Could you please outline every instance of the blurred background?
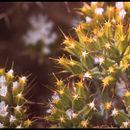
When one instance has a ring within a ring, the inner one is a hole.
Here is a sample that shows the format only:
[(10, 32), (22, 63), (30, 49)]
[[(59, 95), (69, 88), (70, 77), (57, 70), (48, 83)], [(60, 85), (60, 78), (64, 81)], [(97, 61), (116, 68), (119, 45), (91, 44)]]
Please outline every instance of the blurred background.
[[(73, 28), (77, 26), (77, 25), (81, 20), (81, 16), (76, 13), (76, 9), (82, 6), (82, 2), (13, 2), (1, 2), (0, 5), (0, 61), (1, 67), (6, 67), (8, 70), (14, 62), (14, 72), (20, 75), (30, 75), (28, 81), (29, 80), (31, 90), (27, 94), (28, 100), (39, 103), (45, 103), (49, 101), (48, 99), (51, 97), (52, 93), (48, 88), (53, 88), (55, 84), (55, 79), (51, 72), (53, 72), (57, 74), (59, 71), (56, 64), (49, 58), (57, 58), (63, 55), (62, 44), (64, 38), (62, 33), (61, 33), (60, 29), (67, 35), (73, 35)], [(34, 116), (38, 117), (46, 113), (46, 107), (43, 105), (39, 105), (33, 104), (29, 107), (29, 111), (32, 111), (30, 116), (34, 117)], [(46, 127), (47, 124), (43, 120), (39, 120), (35, 123), (35, 127)]]

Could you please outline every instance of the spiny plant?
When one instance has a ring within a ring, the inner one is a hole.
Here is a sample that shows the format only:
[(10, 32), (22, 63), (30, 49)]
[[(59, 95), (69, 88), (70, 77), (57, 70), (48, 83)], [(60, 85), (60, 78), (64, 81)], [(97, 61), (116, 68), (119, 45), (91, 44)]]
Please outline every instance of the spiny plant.
[(32, 125), (32, 121), (28, 118), (27, 111), (27, 106), (24, 104), (28, 103), (28, 101), (24, 96), (25, 93), (27, 89), (27, 77), (23, 76), (19, 77), (21, 76), (14, 75), (14, 73), (13, 69), (11, 69), (8, 71), (7, 72), (4, 68), (0, 68), (0, 128), (27, 128), (31, 126)]
[(92, 2), (90, 3), (84, 3), (82, 7), (79, 9), (79, 13), (83, 16), (84, 20), (76, 27), (74, 29), (77, 36), (76, 38), (65, 36), (64, 45), (64, 50), (69, 54), (67, 55), (55, 60), (64, 68), (63, 72), (67, 72), (70, 76), (63, 80), (60, 80), (58, 78), (56, 84), (57, 88), (52, 96), (52, 98), (49, 103), (49, 108), (45, 117), (46, 121), (50, 122), (51, 126), (49, 127), (68, 128), (130, 128), (130, 27), (129, 23), (130, 13), (130, 2), (114, 2), (110, 3), (100, 2)]

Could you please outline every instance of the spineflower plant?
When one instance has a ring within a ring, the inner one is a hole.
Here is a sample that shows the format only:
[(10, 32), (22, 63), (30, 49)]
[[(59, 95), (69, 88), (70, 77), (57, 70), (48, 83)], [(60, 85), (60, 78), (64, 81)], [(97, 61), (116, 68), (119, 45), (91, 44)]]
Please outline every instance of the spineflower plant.
[(28, 101), (25, 97), (25, 92), (27, 85), (27, 77), (23, 76), (21, 76), (21, 77), (14, 74), (14, 70), (12, 69), (11, 69), (7, 71), (3, 68), (0, 68), (0, 128), (27, 128), (31, 126), (32, 125), (32, 121), (28, 118), (27, 111), (27, 106), (25, 105)]
[(84, 20), (76, 27), (74, 29), (77, 36), (76, 38), (65, 36), (64, 45), (64, 50), (69, 54), (67, 55), (55, 60), (63, 67), (63, 72), (70, 74), (66, 79), (62, 80), (57, 79), (56, 84), (57, 88), (52, 96), (51, 100), (49, 102), (49, 108), (45, 117), (46, 121), (50, 122), (51, 126), (49, 127), (68, 128), (130, 128), (130, 25), (129, 21), (130, 17), (130, 2), (113, 2), (109, 3), (101, 2), (93, 2), (89, 3), (84, 3), (78, 12), (83, 16)]

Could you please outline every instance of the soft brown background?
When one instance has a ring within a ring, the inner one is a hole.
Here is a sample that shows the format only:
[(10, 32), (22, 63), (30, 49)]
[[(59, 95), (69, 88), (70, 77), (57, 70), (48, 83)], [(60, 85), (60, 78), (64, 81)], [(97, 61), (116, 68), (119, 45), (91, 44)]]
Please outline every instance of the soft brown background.
[[(61, 32), (59, 31), (58, 26), (62, 29), (64, 33), (68, 35), (69, 33), (67, 32), (73, 32), (72, 27), (72, 19), (79, 17), (75, 12), (76, 8), (77, 8), (81, 7), (82, 3), (83, 2), (28, 2), (14, 2), (10, 3), (2, 2), (4, 3), (0, 3), (0, 63), (3, 68), (4, 65), (8, 69), (10, 68), (13, 62), (14, 62), (14, 71), (19, 74), (25, 75), (32, 74), (29, 78), (29, 82), (33, 81), (34, 79), (33, 83), (31, 91), (29, 92), (27, 96), (31, 101), (44, 103), (48, 101), (48, 99), (51, 95), (52, 94), (50, 90), (45, 87), (45, 86), (52, 87), (54, 86), (55, 79), (53, 75), (52, 77), (52, 72), (56, 72), (60, 71), (54, 66), (58, 66), (54, 63), (55, 62), (46, 57), (44, 64), (40, 64), (36, 61), (35, 60), (31, 60), (30, 57), (23, 55), (24, 49), (23, 44), (21, 40), (21, 36), (27, 31), (28, 27), (28, 18), (31, 14), (42, 13), (47, 15), (55, 24), (55, 31), (57, 32), (58, 36), (58, 40), (56, 44), (55, 45), (55, 49), (54, 53), (49, 57), (57, 58), (63, 54), (61, 47), (61, 43), (63, 42), (63, 36)], [(29, 111), (31, 111), (32, 116), (40, 116), (45, 114), (45, 107), (41, 105), (39, 105), (33, 104), (35, 105), (31, 105)], [(36, 122), (35, 127), (45, 127), (46, 125), (47, 124), (40, 120)]]

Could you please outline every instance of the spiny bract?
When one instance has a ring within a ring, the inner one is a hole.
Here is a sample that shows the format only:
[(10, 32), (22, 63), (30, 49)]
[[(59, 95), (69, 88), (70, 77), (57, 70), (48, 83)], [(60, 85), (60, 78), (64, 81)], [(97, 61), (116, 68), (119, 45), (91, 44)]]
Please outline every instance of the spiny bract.
[(79, 13), (83, 15), (84, 19), (75, 29), (76, 35), (77, 33), (77, 38), (74, 38), (65, 36), (64, 45), (65, 45), (64, 50), (68, 52), (70, 55), (69, 57), (65, 56), (57, 59), (58, 64), (64, 67), (64, 72), (69, 72), (70, 76), (67, 81), (57, 80), (57, 89), (52, 97), (51, 101), (49, 103), (50, 108), (47, 111), (48, 115), (44, 118), (51, 123), (51, 127), (74, 128), (116, 128), (130, 128), (130, 27), (129, 23), (130, 13), (130, 2), (119, 2), (113, 3), (96, 2), (92, 2), (89, 4), (85, 3), (80, 9)]

